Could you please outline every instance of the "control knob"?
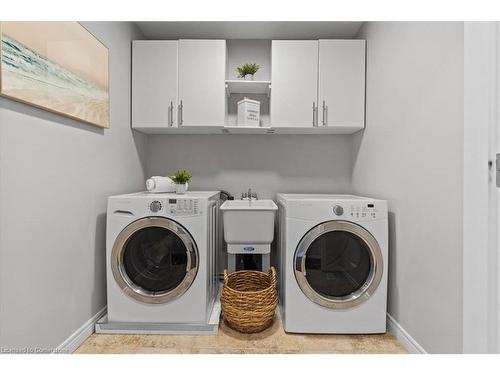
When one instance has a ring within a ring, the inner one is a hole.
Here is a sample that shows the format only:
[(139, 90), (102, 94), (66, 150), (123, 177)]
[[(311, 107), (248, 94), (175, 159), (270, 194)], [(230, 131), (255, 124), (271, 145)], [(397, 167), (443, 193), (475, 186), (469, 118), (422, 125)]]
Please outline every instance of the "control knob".
[(150, 203), (150, 210), (155, 213), (160, 211), (162, 209), (162, 205), (161, 202), (157, 201), (154, 201)]
[(335, 215), (339, 216), (343, 215), (344, 211), (343, 207), (339, 205), (335, 205), (333, 208), (333, 211)]

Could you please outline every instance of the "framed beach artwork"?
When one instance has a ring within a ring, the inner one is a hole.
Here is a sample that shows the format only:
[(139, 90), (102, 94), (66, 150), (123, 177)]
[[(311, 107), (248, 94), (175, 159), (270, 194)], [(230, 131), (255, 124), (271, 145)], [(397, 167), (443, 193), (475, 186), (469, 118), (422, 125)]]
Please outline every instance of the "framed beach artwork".
[(108, 49), (78, 22), (4, 22), (0, 23), (1, 48), (0, 87), (0, 95), (59, 114), (104, 128), (110, 128), (109, 99)]

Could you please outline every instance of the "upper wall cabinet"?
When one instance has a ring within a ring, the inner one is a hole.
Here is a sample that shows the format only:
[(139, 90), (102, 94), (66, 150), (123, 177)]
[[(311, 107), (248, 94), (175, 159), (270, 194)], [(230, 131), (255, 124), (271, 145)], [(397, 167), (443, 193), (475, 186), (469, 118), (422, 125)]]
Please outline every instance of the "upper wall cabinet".
[[(360, 40), (212, 40), (201, 40), (155, 41), (134, 41), (132, 63), (132, 127), (145, 133), (212, 134), (228, 133), (263, 134), (348, 134), (364, 129), (365, 80), (365, 41)], [(246, 97), (260, 102), (260, 127), (240, 126), (237, 120), (238, 102)], [(261, 66), (254, 80), (245, 80), (237, 77), (236, 68), (242, 64), (254, 62)]]
[(274, 127), (297, 128), (320, 128), (324, 130), (333, 129), (340, 133), (350, 133), (364, 128), (365, 76), (365, 41), (358, 40), (281, 41), (272, 41), (272, 82), (271, 123)]
[(178, 41), (133, 41), (132, 50), (132, 127), (137, 129), (146, 128), (159, 128), (177, 125), (177, 116), (178, 94), (177, 90), (178, 62)]
[(202, 126), (208, 129), (212, 126), (220, 127), (225, 122), (225, 102), (226, 98), (225, 83), (226, 46), (224, 40), (182, 40), (178, 41), (133, 41), (132, 90), (132, 128), (152, 133), (169, 131), (178, 132), (197, 132), (196, 127)]
[(271, 78), (272, 86), (271, 109), (271, 123), (273, 127), (313, 127), (317, 121), (318, 62), (318, 41), (299, 40), (281, 40), (272, 42), (272, 69)]
[(324, 126), (359, 130), (364, 127), (365, 89), (365, 40), (319, 40), (319, 92), (318, 96), (319, 110), (319, 121), (318, 126)]
[(226, 94), (225, 87), (226, 65), (226, 40), (179, 40), (179, 47), (179, 126), (221, 126), (225, 123)]

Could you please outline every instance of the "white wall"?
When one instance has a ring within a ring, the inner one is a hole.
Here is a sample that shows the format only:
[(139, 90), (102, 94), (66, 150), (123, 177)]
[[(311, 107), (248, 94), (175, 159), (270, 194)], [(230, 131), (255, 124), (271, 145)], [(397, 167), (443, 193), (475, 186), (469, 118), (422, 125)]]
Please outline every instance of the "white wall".
[(352, 165), (351, 158), (352, 138), (348, 136), (260, 135), (164, 135), (151, 137), (148, 144), (147, 161), (147, 174), (152, 175), (168, 175), (180, 168), (190, 169), (194, 175), (189, 189), (217, 189), (227, 190), (238, 198), (250, 187), (259, 194), (259, 198), (273, 198), (277, 192), (305, 192), (314, 193), (349, 192)]
[(354, 192), (387, 199), (390, 212), (389, 313), (430, 353), (462, 352), (462, 266), (463, 172), (463, 51), (463, 23), (415, 22), (369, 22), (362, 27), (358, 37), (367, 40), (367, 77), (366, 130), (354, 138), (352, 183)]
[(498, 271), (500, 267), (498, 253), (498, 220), (499, 194), (495, 179), (495, 168), (489, 168), (487, 161), (494, 161), (498, 151), (499, 87), (499, 22), (464, 22), (464, 29), (464, 221), (463, 240), (464, 244), (463, 259), (463, 349), (464, 353), (499, 353), (500, 328)]
[(144, 178), (142, 159), (146, 138), (130, 130), (131, 39), (142, 38), (138, 30), (132, 23), (85, 22), (85, 26), (109, 47), (111, 107), (111, 129), (104, 130), (5, 99), (0, 100), (0, 347), (32, 347), (55, 348), (106, 304), (105, 269), (105, 225), (106, 197), (111, 194), (135, 191), (143, 188)]

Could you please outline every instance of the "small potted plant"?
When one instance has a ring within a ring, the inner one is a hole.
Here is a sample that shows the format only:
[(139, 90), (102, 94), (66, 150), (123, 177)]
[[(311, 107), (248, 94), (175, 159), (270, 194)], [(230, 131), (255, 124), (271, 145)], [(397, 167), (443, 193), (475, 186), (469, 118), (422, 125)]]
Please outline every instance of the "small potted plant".
[(246, 63), (236, 68), (238, 69), (237, 70), (238, 74), (238, 78), (243, 78), (246, 80), (253, 80), (256, 73), (258, 71), (260, 67), (258, 64), (254, 63)]
[(188, 189), (188, 182), (191, 180), (192, 176), (191, 172), (190, 172), (186, 170), (179, 170), (172, 176), (171, 177), (172, 181), (175, 183), (176, 191), (177, 194), (185, 194)]

